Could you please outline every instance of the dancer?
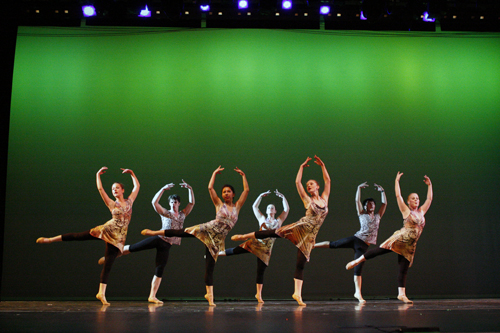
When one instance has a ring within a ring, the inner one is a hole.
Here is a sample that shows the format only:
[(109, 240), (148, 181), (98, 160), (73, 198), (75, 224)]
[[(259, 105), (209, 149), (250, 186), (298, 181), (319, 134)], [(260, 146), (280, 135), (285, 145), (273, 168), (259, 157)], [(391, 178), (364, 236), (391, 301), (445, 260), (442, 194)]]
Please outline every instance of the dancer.
[[(149, 302), (157, 304), (164, 304), (155, 296), (158, 290), (162, 280), (163, 273), (168, 261), (169, 251), (172, 245), (181, 245), (181, 239), (177, 237), (151, 236), (144, 240), (132, 245), (125, 245), (122, 255), (126, 255), (132, 252), (137, 252), (150, 249), (156, 249), (155, 273), (152, 280), (150, 294), (148, 298)], [(195, 203), (193, 188), (182, 179), (181, 187), (188, 189), (189, 197), (189, 202), (183, 210), (179, 211), (181, 199), (177, 194), (173, 194), (168, 197), (170, 210), (166, 209), (159, 204), (160, 199), (165, 191), (175, 187), (174, 183), (167, 184), (158, 191), (152, 200), (152, 204), (156, 212), (160, 215), (162, 222), (162, 230), (171, 229), (183, 229), (184, 220), (193, 208)], [(99, 264), (105, 263), (105, 256), (99, 260)]]
[(225, 249), (224, 241), (228, 233), (237, 222), (238, 214), (248, 195), (249, 189), (245, 173), (238, 168), (233, 169), (242, 176), (244, 189), (235, 205), (233, 201), (235, 194), (234, 188), (230, 185), (224, 185), (222, 188), (222, 201), (217, 195), (214, 186), (216, 175), (221, 173), (225, 169), (219, 166), (213, 173), (208, 186), (209, 192), (216, 209), (216, 219), (209, 222), (193, 226), (185, 229), (173, 230), (174, 229), (152, 231), (148, 229), (144, 229), (140, 234), (151, 236), (160, 235), (170, 237), (195, 237), (202, 241), (206, 247), (206, 260), (205, 275), (206, 293), (205, 297), (211, 306), (217, 306), (214, 302), (213, 287), (213, 273), (219, 252)]
[[(360, 230), (353, 236), (335, 241), (326, 241), (315, 244), (314, 248), (352, 248), (355, 252), (355, 260), (367, 251), (370, 244), (376, 244), (377, 235), (380, 221), (386, 210), (386, 196), (384, 190), (380, 185), (374, 184), (375, 188), (381, 193), (381, 206), (377, 214), (375, 213), (376, 201), (372, 198), (368, 198), (361, 202), (361, 189), (369, 186), (366, 181), (357, 187), (355, 202), (360, 224)], [(358, 299), (359, 303), (365, 303), (361, 293), (362, 280), (361, 275), (363, 263), (354, 268), (354, 278), (355, 292), (354, 297)]]
[(419, 198), (417, 193), (411, 193), (407, 200), (408, 205), (405, 204), (401, 192), (399, 182), (403, 173), (398, 172), (395, 181), (395, 190), (398, 206), (404, 219), (404, 226), (383, 243), (377, 248), (369, 250), (362, 256), (357, 259), (350, 262), (346, 265), (346, 269), (351, 269), (364, 262), (377, 256), (388, 253), (392, 251), (398, 254), (399, 271), (398, 280), (398, 299), (409, 304), (414, 303), (407, 298), (405, 288), (408, 269), (412, 265), (417, 243), (425, 225), (425, 215), (431, 204), (433, 197), (432, 183), (429, 177), (424, 176), (424, 183), (428, 186), (426, 202), (419, 208)]
[(114, 261), (123, 250), (128, 228), (132, 213), (132, 206), (137, 196), (140, 186), (139, 182), (133, 171), (129, 169), (121, 169), (123, 172), (131, 175), (134, 186), (132, 192), (126, 200), (123, 195), (125, 190), (123, 184), (115, 182), (112, 186), (112, 191), (115, 201), (109, 198), (102, 186), (101, 178), (101, 174), (105, 173), (108, 168), (103, 166), (96, 174), (97, 189), (106, 205), (112, 213), (113, 218), (104, 224), (84, 232), (76, 233), (70, 233), (48, 238), (41, 237), (37, 239), (36, 243), (48, 243), (64, 241), (78, 241), (102, 239), (106, 242), (105, 261), (100, 278), (99, 290), (96, 298), (100, 300), (103, 305), (109, 305), (106, 299), (105, 295), (109, 274)]
[(297, 222), (274, 230), (264, 230), (241, 235), (234, 235), (231, 239), (236, 241), (240, 241), (250, 239), (263, 239), (273, 237), (286, 238), (296, 245), (298, 249), (295, 274), (294, 275), (294, 294), (291, 296), (297, 301), (300, 306), (306, 306), (302, 299), (303, 273), (305, 264), (310, 258), (310, 253), (314, 246), (316, 236), (328, 212), (328, 200), (330, 192), (331, 182), (330, 178), (324, 163), (319, 157), (315, 156), (315, 163), (321, 167), (325, 184), (323, 192), (319, 195), (320, 184), (315, 180), (310, 180), (306, 182), (307, 193), (301, 182), (304, 168), (310, 166), (307, 164), (312, 158), (308, 157), (305, 162), (301, 164), (296, 179), (296, 187), (306, 209), (306, 216), (302, 218)]
[[(262, 294), (264, 275), (265, 270), (269, 264), (272, 250), (274, 244), (275, 238), (267, 238), (265, 239), (251, 239), (242, 244), (237, 247), (228, 249), (224, 251), (219, 252), (219, 256), (228, 256), (249, 253), (253, 253), (257, 258), (257, 270), (256, 289), (257, 291), (255, 296), (259, 303), (263, 303)], [(266, 210), (267, 218), (260, 211), (258, 207), (263, 197), (268, 196), (272, 191), (268, 191), (260, 194), (252, 206), (254, 213), (259, 223), (260, 229), (258, 230), (274, 230), (280, 227), (288, 215), (289, 211), (289, 205), (284, 195), (277, 190), (274, 192), (278, 197), (282, 198), (283, 207), (283, 211), (276, 220), (275, 218), (276, 210), (275, 206), (271, 204), (268, 205)]]

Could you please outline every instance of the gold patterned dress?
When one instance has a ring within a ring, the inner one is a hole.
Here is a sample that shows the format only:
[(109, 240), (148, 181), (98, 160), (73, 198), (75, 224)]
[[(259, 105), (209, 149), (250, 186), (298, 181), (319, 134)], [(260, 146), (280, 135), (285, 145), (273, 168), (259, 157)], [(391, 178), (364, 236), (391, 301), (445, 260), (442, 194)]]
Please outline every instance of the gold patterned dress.
[[(240, 245), (239, 246), (258, 257), (259, 259), (267, 265), (269, 265), (269, 262), (273, 246), (276, 238), (270, 237), (263, 239), (250, 239)], [(282, 223), (280, 219), (272, 219), (272, 220), (268, 217), (259, 230), (272, 230), (276, 229), (280, 227)]]
[(122, 206), (118, 200), (114, 202), (114, 206), (109, 208), (112, 214), (112, 219), (105, 223), (90, 230), (90, 234), (95, 237), (99, 238), (116, 247), (123, 253), (123, 246), (124, 248), (129, 223), (130, 223), (132, 212), (132, 201), (128, 198), (123, 206)]
[(219, 251), (225, 251), (225, 239), (230, 230), (231, 230), (237, 221), (238, 217), (238, 212), (236, 211), (236, 207), (233, 207), (231, 213), (228, 209), (225, 202), (216, 215), (216, 219), (208, 222), (190, 227), (185, 229), (185, 232), (193, 235), (203, 242), (210, 252), (215, 261), (217, 261)]
[(320, 197), (324, 204), (324, 206), (322, 207), (313, 202), (310, 197), (306, 197), (306, 201), (304, 202), (306, 210), (306, 216), (302, 217), (299, 221), (277, 229), (275, 233), (281, 237), (289, 240), (296, 245), (304, 255), (309, 262), (311, 250), (314, 246), (316, 237), (322, 224), (328, 213), (327, 202)]
[(419, 212), (411, 211), (410, 215), (404, 220), (404, 226), (393, 234), (390, 238), (380, 245), (380, 247), (397, 253), (405, 257), (410, 263), (410, 267), (412, 265), (417, 243), (425, 225), (425, 217)]

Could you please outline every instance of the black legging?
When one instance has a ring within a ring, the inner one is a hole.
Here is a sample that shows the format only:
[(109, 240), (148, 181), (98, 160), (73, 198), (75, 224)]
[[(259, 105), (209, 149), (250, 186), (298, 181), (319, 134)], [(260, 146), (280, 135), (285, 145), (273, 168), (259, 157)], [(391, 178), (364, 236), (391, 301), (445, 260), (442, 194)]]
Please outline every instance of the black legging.
[[(119, 249), (113, 245), (106, 242), (105, 257), (105, 262), (102, 269), (100, 277), (100, 283), (107, 284), (109, 276), (110, 271), (116, 257), (121, 253)], [(61, 235), (63, 241), (77, 241), (96, 240), (100, 239), (91, 235), (90, 231), (86, 231), (78, 233), (70, 233)]]
[[(329, 245), (330, 248), (352, 248), (355, 252), (354, 258), (357, 259), (364, 254), (367, 250), (369, 246), (362, 240), (355, 236), (344, 238), (339, 240), (330, 242)], [(362, 263), (354, 268), (354, 276), (361, 276), (362, 270), (364, 263)]]
[[(263, 261), (258, 258), (257, 259), (257, 272), (256, 283), (259, 284), (263, 284), (264, 282), (264, 273), (267, 267), (267, 266)], [(250, 253), (249, 251), (239, 246), (238, 247), (227, 249), (225, 250), (226, 256), (237, 255), (241, 254)]]
[[(204, 279), (206, 286), (213, 286), (213, 274), (215, 266), (215, 260), (212, 256), (207, 246), (206, 249), (205, 258), (205, 275)], [(182, 229), (168, 229), (163, 231), (166, 237), (174, 237), (191, 238), (195, 237), (195, 236), (186, 232)]]
[[(399, 273), (398, 274), (398, 287), (400, 287), (405, 288), (407, 275), (408, 270), (410, 263), (404, 256), (398, 254)], [(369, 260), (370, 259), (374, 258), (377, 256), (393, 252), (393, 251), (378, 247), (367, 251), (364, 255), (365, 259)]]
[[(296, 265), (296, 269), (294, 274), (294, 278), (299, 280), (303, 280), (303, 273), (307, 259), (300, 249), (299, 248), (297, 255)], [(259, 239), (263, 239), (271, 237), (276, 238), (282, 238), (274, 232), (276, 231), (274, 230), (261, 230), (263, 231), (258, 231), (253, 234), (255, 234), (255, 238)]]
[(172, 245), (164, 240), (159, 236), (153, 236), (145, 239), (139, 242), (129, 246), (129, 252), (137, 252), (145, 250), (152, 249), (156, 248), (155, 275), (159, 278), (161, 278), (168, 261), (169, 251)]

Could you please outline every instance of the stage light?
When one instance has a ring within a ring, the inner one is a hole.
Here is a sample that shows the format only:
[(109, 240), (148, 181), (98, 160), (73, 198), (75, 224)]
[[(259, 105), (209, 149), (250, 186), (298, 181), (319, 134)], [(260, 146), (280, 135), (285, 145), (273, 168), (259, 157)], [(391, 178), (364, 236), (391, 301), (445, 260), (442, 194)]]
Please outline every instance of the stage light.
[(324, 5), (320, 7), (320, 14), (325, 15), (329, 14), (330, 12), (330, 7), (325, 5)]
[(200, 9), (205, 12), (209, 11), (210, 10), (210, 6), (208, 5), (200, 5)]
[(89, 17), (96, 16), (96, 12), (95, 7), (91, 5), (86, 5), (88, 6), (83, 6), (82, 9), (84, 17)]
[(283, 0), (282, 3), (282, 8), (288, 10), (292, 8), (292, 1), (288, 0)]
[(423, 15), (423, 21), (426, 22), (435, 22), (435, 18), (429, 18), (429, 14), (428, 12), (424, 12)]
[(139, 17), (151, 17), (151, 11), (149, 11), (148, 6), (147, 8), (147, 4), (144, 10), (143, 8), (140, 12)]
[(363, 11), (361, 11), (360, 16), (360, 20), (367, 20), (367, 19), (364, 15)]
[(242, 0), (238, 1), (238, 8), (241, 9), (247, 9), (248, 7), (248, 1), (246, 0)]

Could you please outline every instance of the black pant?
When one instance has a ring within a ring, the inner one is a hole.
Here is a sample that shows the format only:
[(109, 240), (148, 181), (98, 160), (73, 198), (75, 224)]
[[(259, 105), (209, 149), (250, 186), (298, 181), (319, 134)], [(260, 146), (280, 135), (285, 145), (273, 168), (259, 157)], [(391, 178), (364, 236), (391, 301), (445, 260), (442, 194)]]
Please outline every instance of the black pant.
[(137, 252), (145, 250), (152, 249), (156, 248), (155, 275), (160, 278), (162, 277), (165, 268), (167, 264), (169, 255), (169, 251), (172, 245), (164, 240), (159, 236), (152, 236), (132, 245), (130, 245), (129, 250), (131, 252)]
[[(105, 262), (102, 269), (100, 277), (100, 283), (107, 284), (109, 276), (110, 271), (116, 257), (121, 253), (119, 249), (113, 245), (106, 242), (105, 257)], [(62, 235), (62, 241), (77, 241), (96, 240), (100, 239), (91, 235), (90, 231), (86, 231), (78, 233), (70, 233)]]
[[(257, 272), (256, 283), (259, 284), (263, 284), (264, 280), (264, 273), (267, 267), (267, 266), (263, 261), (258, 258), (257, 259)], [(227, 249), (225, 250), (226, 256), (237, 255), (241, 254), (250, 253), (249, 251), (243, 248), (238, 246), (238, 247)]]
[[(403, 256), (398, 254), (399, 273), (398, 274), (398, 286), (401, 287), (405, 288), (407, 275), (408, 270), (410, 262), (404, 257)], [(393, 252), (393, 251), (378, 247), (367, 251), (364, 255), (365, 259), (369, 260), (377, 256)]]
[[(297, 255), (296, 265), (296, 269), (294, 274), (294, 278), (296, 279), (303, 280), (303, 273), (307, 259), (300, 249), (299, 248)], [(263, 231), (258, 231), (253, 234), (255, 234), (255, 238), (259, 239), (263, 239), (271, 237), (276, 238), (282, 238), (274, 232), (276, 231), (274, 230), (261, 230)]]
[[(357, 259), (364, 254), (370, 246), (356, 236), (352, 236), (345, 238), (339, 240), (330, 242), (329, 247), (332, 248), (352, 248), (355, 252), (354, 258)], [(354, 276), (361, 276), (362, 270), (364, 263), (362, 263), (354, 268)]]
[[(204, 279), (206, 286), (213, 286), (213, 274), (215, 266), (215, 260), (212, 256), (208, 248), (206, 246), (205, 263), (205, 275)], [(164, 235), (167, 237), (174, 237), (191, 238), (195, 237), (195, 236), (186, 232), (182, 229), (169, 229), (164, 231)]]

